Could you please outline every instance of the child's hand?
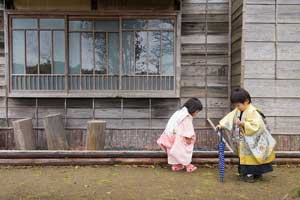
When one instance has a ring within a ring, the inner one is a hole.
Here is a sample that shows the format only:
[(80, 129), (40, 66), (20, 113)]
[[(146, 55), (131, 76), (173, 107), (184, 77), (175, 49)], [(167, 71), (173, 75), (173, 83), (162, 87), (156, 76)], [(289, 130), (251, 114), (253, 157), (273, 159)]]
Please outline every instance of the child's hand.
[(238, 119), (237, 118), (236, 124), (239, 126), (243, 127), (244, 126), (244, 122), (243, 122)]
[(192, 138), (184, 137), (186, 144), (190, 145), (191, 144), (192, 144), (193, 139)]
[(218, 130), (222, 129), (222, 127), (219, 123), (216, 127), (217, 131)]

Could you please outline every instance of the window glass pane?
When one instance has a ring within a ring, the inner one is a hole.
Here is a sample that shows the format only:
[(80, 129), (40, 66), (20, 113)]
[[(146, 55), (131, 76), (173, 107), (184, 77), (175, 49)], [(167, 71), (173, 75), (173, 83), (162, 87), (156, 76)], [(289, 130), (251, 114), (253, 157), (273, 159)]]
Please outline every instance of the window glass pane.
[(146, 21), (147, 20), (131, 19), (125, 19), (127, 20), (123, 20), (123, 24), (122, 25), (123, 29), (145, 29), (147, 24)]
[(174, 20), (170, 19), (164, 19), (166, 20), (162, 20), (162, 21), (161, 25), (160, 25), (162, 29), (173, 29), (174, 27)]
[(148, 32), (149, 40), (149, 56), (148, 73), (151, 74), (159, 74), (160, 56), (160, 37), (160, 32)]
[(29, 18), (13, 18), (12, 21), (12, 26), (13, 28), (28, 29), (37, 28), (37, 19)]
[(65, 60), (65, 40), (64, 31), (54, 31), (53, 34), (53, 55), (54, 53), (53, 58), (54, 62), (53, 71), (54, 74), (64, 74)]
[(136, 68), (135, 70), (137, 74), (147, 74), (147, 32), (136, 32), (135, 35), (135, 62)]
[(106, 49), (105, 42), (105, 33), (96, 33), (95, 36), (95, 73), (98, 74), (104, 74), (108, 71), (106, 69), (105, 56)]
[(70, 33), (69, 36), (69, 73), (72, 74), (80, 74), (80, 33)]
[(148, 20), (148, 29), (160, 29), (161, 27), (161, 20), (157, 19), (150, 19), (152, 20)]
[(61, 29), (59, 28), (63, 29), (64, 27), (64, 19), (48, 18), (50, 19), (40, 19), (40, 28), (58, 29)]
[(72, 31), (88, 30), (92, 30), (93, 29), (93, 25), (92, 21), (69, 21), (69, 30)]
[(29, 74), (35, 74), (37, 73), (38, 59), (38, 38), (37, 31), (26, 31), (26, 69), (26, 73)]
[(109, 33), (108, 42), (108, 60), (109, 74), (119, 74), (119, 34), (117, 33)]
[(25, 58), (25, 46), (24, 35), (24, 31), (13, 31), (13, 36), (12, 34), (13, 42), (13, 74), (24, 74)]
[(51, 31), (40, 31), (40, 73), (43, 74), (51, 74), (51, 67), (52, 63), (51, 54)]
[(81, 36), (82, 41), (81, 42), (81, 46), (82, 50), (81, 54), (82, 58), (82, 73), (88, 74), (92, 74), (93, 72), (94, 63), (93, 54), (93, 34), (91, 33), (82, 33)]
[(134, 72), (134, 36), (133, 32), (123, 32), (122, 35), (123, 39), (122, 40), (122, 45), (123, 51), (122, 49), (123, 57), (123, 66), (122, 73), (128, 75), (133, 74)]
[(162, 71), (163, 75), (174, 75), (174, 33), (172, 32), (163, 32), (162, 35)]
[(95, 21), (95, 30), (98, 31), (103, 31), (118, 32), (119, 30), (119, 22), (116, 20), (102, 20), (100, 21)]

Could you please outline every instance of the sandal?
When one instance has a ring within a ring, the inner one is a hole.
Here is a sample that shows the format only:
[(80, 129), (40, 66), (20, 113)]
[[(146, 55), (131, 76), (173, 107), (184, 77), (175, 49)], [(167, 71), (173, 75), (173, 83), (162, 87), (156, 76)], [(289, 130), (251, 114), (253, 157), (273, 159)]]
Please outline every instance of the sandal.
[(195, 171), (197, 168), (197, 167), (191, 164), (190, 164), (186, 166), (186, 171), (190, 173), (191, 172)]
[(176, 164), (178, 165), (172, 165), (172, 171), (179, 171), (184, 169), (184, 166), (180, 164)]

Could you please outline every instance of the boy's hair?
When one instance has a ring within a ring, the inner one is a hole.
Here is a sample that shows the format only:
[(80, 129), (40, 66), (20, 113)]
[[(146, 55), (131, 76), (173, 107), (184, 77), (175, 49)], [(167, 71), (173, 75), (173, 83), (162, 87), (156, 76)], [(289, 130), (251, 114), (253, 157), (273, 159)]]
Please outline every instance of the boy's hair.
[(250, 95), (245, 89), (241, 88), (237, 88), (233, 90), (232, 90), (230, 98), (230, 100), (232, 104), (237, 103), (246, 103), (244, 102), (249, 101), (250, 104), (251, 102), (251, 97)]
[(197, 111), (201, 111), (203, 107), (202, 104), (199, 99), (195, 98), (191, 98), (189, 99), (184, 103), (183, 107), (186, 107), (189, 113), (190, 114), (191, 114)]

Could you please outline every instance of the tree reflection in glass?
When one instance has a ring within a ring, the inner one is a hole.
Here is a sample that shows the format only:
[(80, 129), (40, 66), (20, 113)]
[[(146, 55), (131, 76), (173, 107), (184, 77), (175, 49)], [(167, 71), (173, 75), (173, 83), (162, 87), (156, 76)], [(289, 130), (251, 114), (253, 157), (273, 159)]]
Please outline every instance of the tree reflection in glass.
[(38, 64), (38, 38), (37, 31), (26, 31), (26, 73), (29, 74), (37, 74)]

